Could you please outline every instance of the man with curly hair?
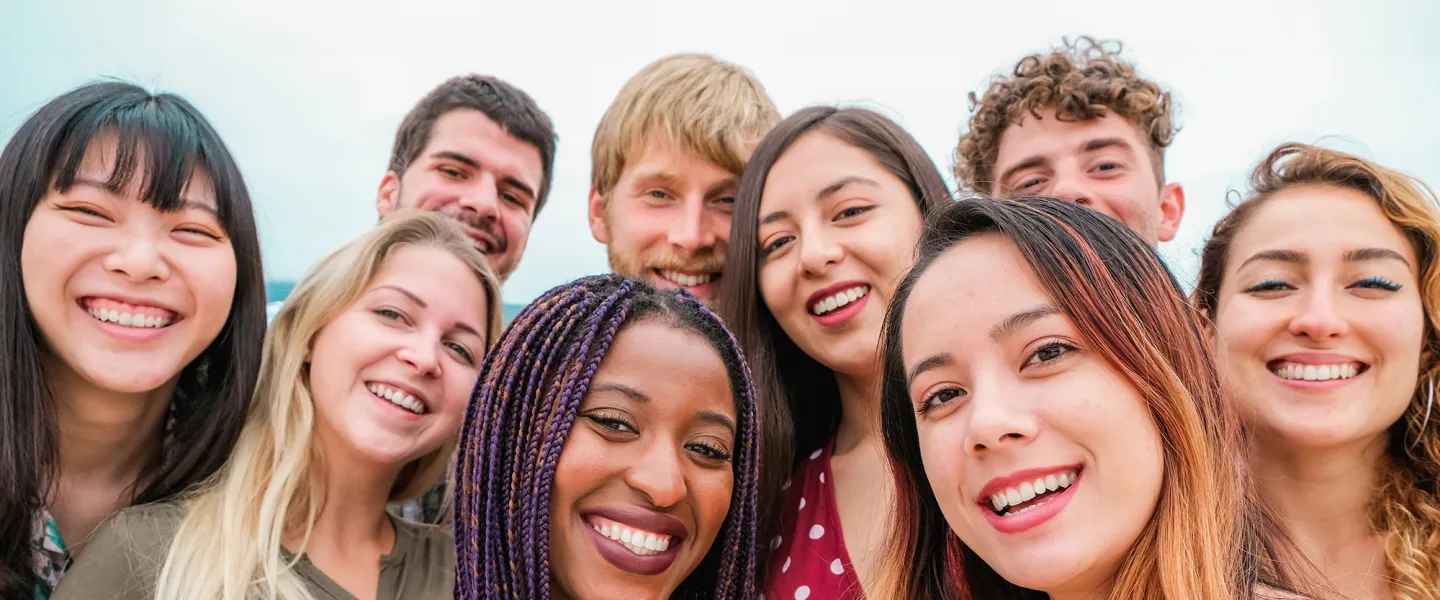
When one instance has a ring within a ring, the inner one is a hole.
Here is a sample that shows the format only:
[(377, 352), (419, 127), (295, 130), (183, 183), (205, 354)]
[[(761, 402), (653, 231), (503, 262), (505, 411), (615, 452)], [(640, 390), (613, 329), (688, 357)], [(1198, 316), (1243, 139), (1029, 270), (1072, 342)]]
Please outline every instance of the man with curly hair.
[(1154, 82), (1139, 76), (1134, 65), (1120, 58), (1120, 44), (1083, 37), (1048, 52), (1023, 57), (1009, 75), (994, 79), (982, 97), (970, 93), (972, 113), (968, 131), (961, 136), (956, 152), (955, 176), (961, 188), (988, 195), (1051, 196), (1081, 204), (1118, 219), (1153, 244), (1174, 238), (1185, 209), (1182, 186), (1165, 181), (1164, 152), (1176, 134), (1171, 95)]

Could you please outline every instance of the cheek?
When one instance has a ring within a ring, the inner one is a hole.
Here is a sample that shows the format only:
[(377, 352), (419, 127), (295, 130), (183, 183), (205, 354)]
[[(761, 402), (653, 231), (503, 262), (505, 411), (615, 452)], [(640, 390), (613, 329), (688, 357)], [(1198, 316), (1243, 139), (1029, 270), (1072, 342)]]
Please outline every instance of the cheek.
[(1285, 324), (1288, 320), (1283, 307), (1273, 302), (1260, 302), (1252, 301), (1247, 298), (1235, 298), (1220, 306), (1215, 322), (1215, 330), (1217, 347), (1223, 358), (1232, 356), (1247, 358), (1264, 350), (1267, 343)]
[(717, 535), (729, 512), (733, 494), (734, 484), (733, 471), (727, 469), (722, 471), (707, 471), (694, 478), (692, 490), (701, 527), (708, 531), (711, 536)]
[(938, 424), (921, 424), (916, 426), (925, 478), (929, 480), (932, 491), (941, 509), (947, 516), (959, 514), (963, 505), (962, 490), (965, 457), (964, 448), (964, 432), (958, 423), (943, 422)]
[[(567, 439), (556, 466), (555, 479), (551, 495), (551, 511), (552, 521), (556, 516), (577, 512), (576, 503), (591, 492), (599, 488), (612, 477), (619, 478), (623, 473), (614, 465), (620, 459), (616, 453), (607, 452), (607, 443), (577, 419)], [(553, 532), (564, 528), (552, 527)]]
[(456, 366), (451, 366), (451, 372), (447, 373), (443, 389), (444, 401), (438, 412), (447, 421), (453, 422), (454, 427), (458, 429), (466, 411), (467, 406), (478, 377), (478, 371), (473, 368)]
[(186, 265), (187, 277), (190, 283), (191, 292), (196, 296), (198, 312), (220, 320), (222, 325), (229, 314), (234, 298), (238, 278), (236, 260), (233, 247), (227, 245), (222, 247), (207, 249), (203, 252), (182, 258)]
[(761, 265), (758, 272), (758, 280), (761, 296), (768, 309), (779, 319), (784, 320), (786, 310), (793, 304), (793, 270), (787, 264), (788, 257), (783, 257), (778, 260), (767, 262)]

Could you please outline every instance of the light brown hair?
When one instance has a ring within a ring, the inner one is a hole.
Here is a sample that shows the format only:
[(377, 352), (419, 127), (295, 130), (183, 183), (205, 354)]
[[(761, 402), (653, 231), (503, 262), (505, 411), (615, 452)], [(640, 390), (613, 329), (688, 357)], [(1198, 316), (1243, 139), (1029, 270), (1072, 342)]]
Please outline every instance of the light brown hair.
[(1334, 150), (1297, 143), (1281, 144), (1255, 168), (1250, 178), (1250, 194), (1217, 223), (1202, 252), (1200, 276), (1194, 293), (1196, 305), (1213, 320), (1218, 312), (1218, 299), (1232, 242), (1259, 209), (1279, 192), (1307, 186), (1326, 186), (1357, 190), (1374, 199), (1385, 217), (1406, 236), (1418, 256), (1419, 291), (1426, 319), (1422, 350), (1421, 376), (1406, 414), (1391, 426), (1386, 463), (1381, 470), (1378, 489), (1371, 502), (1369, 516), (1372, 528), (1384, 537), (1392, 590), (1397, 600), (1433, 599), (1432, 591), (1440, 588), (1440, 415), (1431, 415), (1436, 425), (1426, 423), (1428, 384), (1433, 386), (1440, 375), (1440, 272), (1440, 211), (1435, 194), (1421, 181), (1362, 158)]
[(983, 194), (994, 194), (994, 171), (1002, 137), (1006, 129), (1028, 117), (1040, 119), (1042, 111), (1054, 109), (1060, 121), (1082, 122), (1104, 117), (1112, 111), (1137, 127), (1148, 146), (1158, 185), (1164, 185), (1164, 152), (1177, 133), (1171, 95), (1154, 82), (1140, 77), (1133, 64), (1119, 58), (1122, 46), (1118, 41), (1099, 41), (1085, 35), (1048, 53), (1028, 55), (1019, 61), (1010, 75), (994, 79), (982, 97), (970, 92), (971, 115), (968, 131), (961, 136), (956, 151), (954, 172), (959, 186)]

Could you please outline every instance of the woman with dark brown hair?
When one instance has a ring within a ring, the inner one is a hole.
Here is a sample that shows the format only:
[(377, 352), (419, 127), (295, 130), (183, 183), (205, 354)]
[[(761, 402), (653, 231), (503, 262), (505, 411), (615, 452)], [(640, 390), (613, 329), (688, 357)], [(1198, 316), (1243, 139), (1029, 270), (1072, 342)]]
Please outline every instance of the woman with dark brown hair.
[(761, 141), (746, 168), (735, 204), (726, 271), (719, 297), (725, 320), (738, 337), (753, 369), (762, 408), (761, 542), (769, 553), (768, 580), (761, 588), (769, 598), (857, 598), (863, 596), (861, 583), (876, 563), (889, 519), (892, 498), (879, 431), (879, 337), (883, 315), (896, 281), (911, 262), (925, 212), (930, 206), (951, 200), (943, 180), (919, 144), (897, 124), (874, 112), (856, 108), (810, 107), (790, 116)]
[(1440, 267), (1440, 215), (1435, 196), (1418, 180), (1350, 154), (1299, 144), (1284, 144), (1272, 152), (1252, 173), (1250, 196), (1218, 223), (1203, 252), (1196, 304), (1210, 316), (1225, 375), (1254, 434), (1249, 452), (1261, 491), (1280, 511), (1291, 536), (1342, 595), (1352, 598), (1415, 600), (1440, 598), (1440, 421), (1434, 406), (1435, 378), (1440, 375)]
[(1119, 222), (1071, 203), (1045, 198), (1011, 200), (967, 199), (937, 211), (924, 229), (916, 265), (899, 285), (886, 320), (882, 406), (884, 438), (895, 476), (898, 497), (887, 562), (874, 589), (895, 600), (984, 599), (1226, 600), (1285, 597), (1294, 588), (1282, 536), (1257, 498), (1244, 461), (1241, 424), (1225, 400), (1204, 331), (1174, 280), (1152, 248)]

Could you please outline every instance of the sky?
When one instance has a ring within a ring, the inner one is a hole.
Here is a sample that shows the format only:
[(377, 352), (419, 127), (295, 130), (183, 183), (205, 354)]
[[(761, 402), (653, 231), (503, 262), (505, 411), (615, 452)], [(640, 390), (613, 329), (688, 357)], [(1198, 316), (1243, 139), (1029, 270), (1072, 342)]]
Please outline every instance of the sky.
[(669, 53), (703, 52), (746, 66), (758, 76), (784, 115), (811, 104), (865, 105), (893, 117), (917, 138), (951, 184), (954, 146), (969, 116), (968, 95), (1023, 56), (1081, 34), (1121, 40), (1140, 72), (1175, 93), (1181, 129), (1165, 160), (1168, 178), (1184, 185), (1187, 208), (1178, 236), (1160, 250), (1183, 284), (1194, 282), (1199, 247), (1256, 162), (1282, 141), (1319, 143), (1365, 156), (1440, 186), (1440, 40), (1440, 2), (1426, 0), (1343, 1), (1209, 0), (1184, 4), (1121, 0), (1101, 4), (1066, 1), (824, 1), (733, 0), (719, 3), (632, 0), (517, 2), (477, 0), (342, 1), (0, 0), (0, 140), (7, 140), (30, 113), (65, 90), (105, 76), (188, 97), (207, 115), (235, 154), (255, 200), (268, 279), (297, 279), (317, 260), (375, 224), (374, 198), (399, 120), (422, 95), (450, 76), (472, 72), (496, 75), (528, 91), (555, 122), (560, 136), (553, 187), (519, 268), (503, 288), (506, 302), (524, 302), (573, 277), (607, 270), (604, 248), (590, 236), (584, 213), (590, 174), (589, 147), (596, 123), (624, 82), (646, 64)]

